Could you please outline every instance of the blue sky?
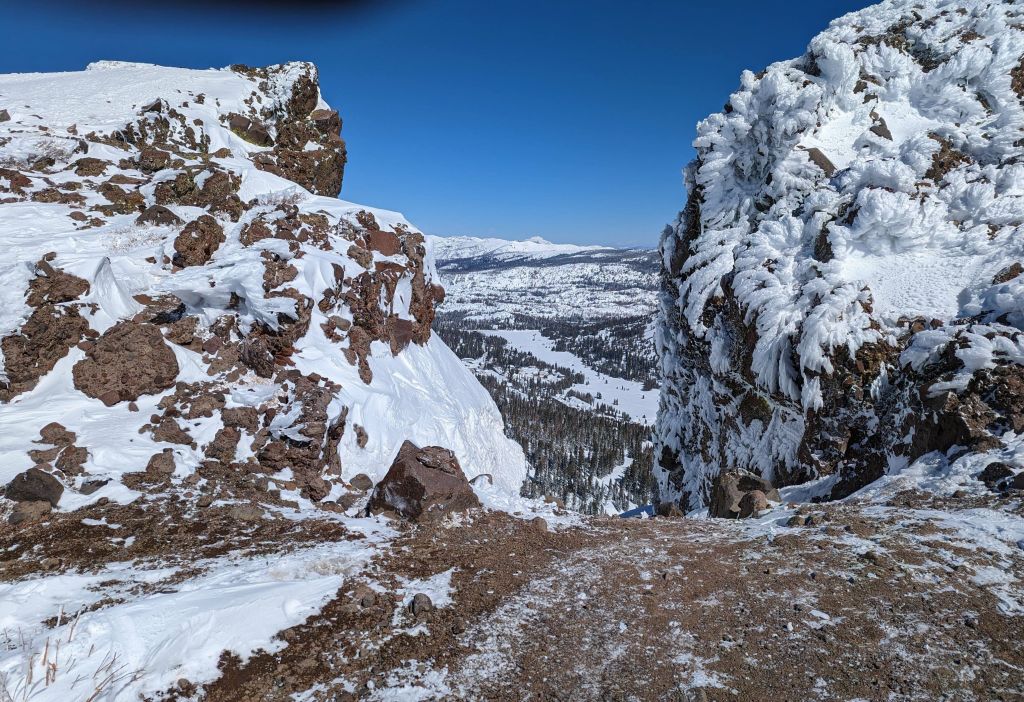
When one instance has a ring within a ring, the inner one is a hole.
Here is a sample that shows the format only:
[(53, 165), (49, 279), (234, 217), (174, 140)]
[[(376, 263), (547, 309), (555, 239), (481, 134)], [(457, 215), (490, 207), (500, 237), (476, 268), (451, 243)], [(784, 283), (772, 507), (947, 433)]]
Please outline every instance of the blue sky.
[(0, 72), (75, 70), (96, 59), (131, 60), (202, 68), (237, 63), (261, 65), (299, 59), (314, 61), (320, 68), (323, 95), (342, 114), (349, 155), (342, 198), (401, 211), (426, 232), (520, 238), (537, 235), (559, 242), (654, 245), (662, 228), (683, 205), (680, 169), (691, 157), (695, 122), (724, 105), (743, 68), (755, 69), (802, 53), (809, 39), (833, 18), (869, 3), (832, 0), (685, 2), (609, 2), (605, 0), (383, 0), (371, 3), (245, 2), (82, 2), (40, 0), (7, 5), (0, 28)]

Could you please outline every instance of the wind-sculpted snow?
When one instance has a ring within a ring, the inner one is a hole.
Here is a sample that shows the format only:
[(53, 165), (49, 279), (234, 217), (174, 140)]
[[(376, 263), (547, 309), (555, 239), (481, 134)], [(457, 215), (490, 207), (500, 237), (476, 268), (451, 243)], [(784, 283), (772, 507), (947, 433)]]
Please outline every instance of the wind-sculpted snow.
[[(430, 331), (435, 304), (443, 295), (424, 236), (398, 214), (337, 200), (346, 154), (339, 116), (320, 98), (316, 69), (309, 64), (199, 71), (102, 61), (79, 73), (0, 75), (0, 166), (0, 241), (6, 250), (0, 280), (0, 485), (34, 465), (57, 476), (68, 487), (58, 509), (73, 508), (99, 500), (130, 501), (141, 491), (179, 488), (228, 499), (281, 502), (281, 489), (337, 511), (351, 505), (347, 480), (359, 472), (382, 478), (404, 440), (452, 448), (469, 477), (488, 472), (498, 487), (516, 496), (526, 471), (522, 450), (504, 436), (502, 419), (487, 393)], [(54, 421), (70, 433), (73, 445), (48, 448), (39, 433)]]
[(1022, 260), (1024, 256), (1024, 163), (1019, 163), (1024, 141), (1024, 16), (1013, 3), (887, 2), (841, 18), (811, 42), (804, 57), (774, 64), (760, 74), (745, 72), (724, 110), (698, 125), (697, 158), (684, 172), (689, 201), (674, 225), (666, 229), (661, 246), (665, 276), (658, 339), (665, 384), (657, 434), (666, 491), (698, 507), (706, 502), (710, 478), (725, 469), (746, 468), (785, 485), (833, 475), (832, 496), (839, 497), (929, 451), (963, 447), (980, 451), (998, 446), (1003, 432), (1024, 430), (1014, 394), (1021, 384)]

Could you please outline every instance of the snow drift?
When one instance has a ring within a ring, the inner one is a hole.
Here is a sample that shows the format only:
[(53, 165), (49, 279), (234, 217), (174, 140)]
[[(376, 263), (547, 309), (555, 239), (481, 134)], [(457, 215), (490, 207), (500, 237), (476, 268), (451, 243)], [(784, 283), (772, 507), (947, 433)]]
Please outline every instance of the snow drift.
[(256, 69), (189, 70), (102, 61), (81, 72), (0, 76), (0, 241), (6, 253), (0, 271), (0, 484), (34, 465), (57, 476), (67, 487), (59, 507), (72, 508), (104, 497), (125, 502), (147, 486), (178, 484), (230, 498), (256, 485), (265, 500), (279, 499), (278, 488), (334, 508), (356, 472), (382, 477), (404, 440), (452, 448), (469, 476), (490, 472), (497, 486), (517, 494), (526, 470), (521, 448), (504, 436), (501, 417), (487, 394), (430, 329), (435, 303), (444, 298), (424, 236), (399, 215), (338, 200), (346, 154), (339, 116), (321, 100), (314, 66), (302, 62)]
[(839, 498), (929, 452), (992, 451), (1024, 430), (1023, 238), (1024, 206), (1024, 16), (1014, 3), (889, 1), (840, 18), (811, 42), (805, 56), (745, 74), (723, 110), (698, 125), (697, 159), (684, 170), (689, 201), (661, 241), (664, 277), (657, 342), (665, 381), (656, 433), (665, 493), (693, 508), (706, 504), (711, 479), (722, 470), (747, 469), (784, 486), (827, 476), (826, 492)]

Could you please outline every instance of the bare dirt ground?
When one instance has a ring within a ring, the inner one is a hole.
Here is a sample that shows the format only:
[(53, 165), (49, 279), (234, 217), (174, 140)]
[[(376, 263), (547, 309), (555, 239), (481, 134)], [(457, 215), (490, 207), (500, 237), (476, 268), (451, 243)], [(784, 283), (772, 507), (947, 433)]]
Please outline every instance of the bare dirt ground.
[[(769, 519), (756, 524), (691, 519), (651, 520), (592, 519), (574, 527), (551, 530), (499, 513), (477, 512), (449, 524), (408, 528), (358, 581), (350, 580), (320, 614), (279, 635), (288, 645), (274, 654), (259, 652), (244, 662), (225, 654), (219, 680), (202, 687), (184, 684), (164, 697), (215, 702), (453, 699), (494, 700), (1024, 700), (1024, 544), (1001, 538), (1000, 520), (1021, 518), (1021, 502), (993, 497), (944, 500), (907, 492), (888, 505), (831, 505), (804, 509), (812, 524), (789, 528)], [(409, 601), (418, 590), (434, 592), (435, 608), (413, 614)]]

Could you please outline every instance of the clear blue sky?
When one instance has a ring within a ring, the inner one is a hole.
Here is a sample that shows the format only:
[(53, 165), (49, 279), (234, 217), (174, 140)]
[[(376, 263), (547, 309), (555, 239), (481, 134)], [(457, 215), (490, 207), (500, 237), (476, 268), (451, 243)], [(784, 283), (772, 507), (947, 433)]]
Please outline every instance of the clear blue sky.
[(206, 68), (236, 63), (263, 65), (302, 58), (320, 66), (323, 96), (342, 114), (349, 155), (342, 198), (403, 212), (428, 233), (485, 235), (518, 238), (535, 235), (561, 242), (651, 245), (685, 200), (680, 171), (691, 155), (695, 122), (723, 106), (744, 67), (757, 71), (769, 63), (801, 54), (810, 38), (835, 17), (870, 3), (834, 0), (688, 2), (684, 0), (613, 2), (602, 0), (389, 0), (363, 3), (299, 2), (159, 2), (39, 0), (6, 4), (0, 24), (0, 72), (74, 70), (100, 58)]

